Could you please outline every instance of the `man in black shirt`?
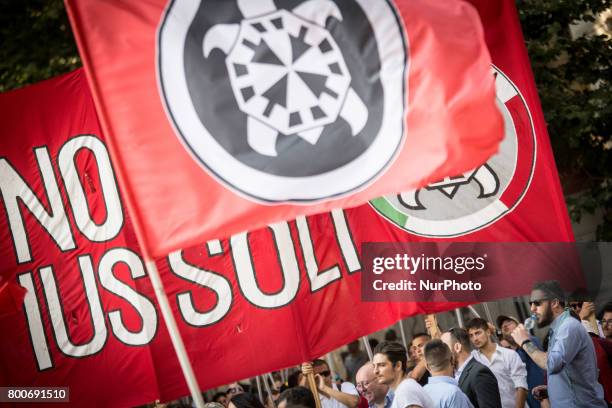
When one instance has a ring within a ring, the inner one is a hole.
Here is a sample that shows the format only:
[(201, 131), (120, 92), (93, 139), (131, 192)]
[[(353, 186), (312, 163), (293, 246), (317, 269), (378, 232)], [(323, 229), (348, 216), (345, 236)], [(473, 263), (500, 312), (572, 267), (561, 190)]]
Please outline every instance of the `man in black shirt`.
[(468, 334), (465, 329), (458, 328), (454, 328), (442, 334), (441, 340), (448, 345), (452, 352), (456, 364), (455, 377), (461, 389), (468, 397), (475, 408), (502, 408), (501, 401), (497, 380), (491, 370), (474, 359), (471, 354), (472, 348)]

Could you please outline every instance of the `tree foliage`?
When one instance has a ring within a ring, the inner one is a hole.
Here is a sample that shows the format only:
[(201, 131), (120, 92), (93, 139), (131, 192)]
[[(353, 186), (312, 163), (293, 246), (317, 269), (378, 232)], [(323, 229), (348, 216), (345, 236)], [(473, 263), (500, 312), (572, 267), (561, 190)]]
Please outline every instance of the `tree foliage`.
[(24, 85), (36, 82), (73, 70), (81, 65), (80, 59), (63, 4), (62, 0), (0, 0), (0, 92), (20, 87)]
[[(518, 2), (520, 18), (554, 153), (567, 200), (568, 208), (574, 221), (579, 221), (583, 213), (592, 213), (599, 208), (603, 212), (603, 222), (598, 226), (597, 239), (612, 241), (612, 163), (611, 159), (612, 143), (612, 91), (610, 84), (612, 77), (612, 42), (609, 36), (592, 34), (573, 36), (570, 27), (582, 21), (592, 23), (596, 15), (610, 8), (612, 4), (611, 0), (528, 0)], [(610, 34), (612, 20), (608, 19), (606, 28)]]
[[(600, 208), (605, 218), (598, 228), (598, 239), (612, 240), (612, 163), (610, 157), (612, 146), (611, 132), (612, 94), (610, 83), (612, 76), (612, 42), (609, 37), (601, 35), (572, 36), (570, 26), (581, 21), (592, 22), (593, 16), (611, 7), (612, 0), (517, 0), (520, 18), (551, 140), (571, 216), (577, 222), (585, 212), (591, 213)], [(62, 0), (0, 0), (0, 91), (5, 91), (48, 78), (77, 68), (81, 64), (64, 8)], [(612, 29), (608, 19), (608, 33)]]

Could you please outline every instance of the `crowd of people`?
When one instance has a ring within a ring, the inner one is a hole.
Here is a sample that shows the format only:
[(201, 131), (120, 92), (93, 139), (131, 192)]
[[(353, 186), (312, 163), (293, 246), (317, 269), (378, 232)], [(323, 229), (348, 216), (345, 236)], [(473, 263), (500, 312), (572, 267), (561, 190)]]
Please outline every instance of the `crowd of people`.
[[(493, 323), (481, 318), (473, 318), (462, 328), (458, 327), (441, 330), (434, 318), (426, 321), (427, 333), (415, 333), (407, 348), (398, 341), (394, 331), (388, 331), (383, 342), (373, 345), (373, 359), (369, 359), (356, 342), (349, 346), (344, 358), (348, 382), (334, 377), (326, 360), (315, 360), (304, 364), (283, 382), (277, 378), (271, 385), (271, 395), (250, 392), (246, 384), (233, 383), (225, 391), (214, 395), (205, 408), (317, 408), (315, 398), (319, 398), (321, 408), (545, 408), (599, 408), (612, 407), (612, 303), (605, 306), (597, 320), (595, 305), (582, 295), (566, 295), (557, 281), (548, 281), (535, 284), (528, 303), (538, 326), (549, 330), (542, 340), (537, 337), (514, 317), (501, 315)], [(314, 378), (313, 384), (309, 384), (308, 378)]]

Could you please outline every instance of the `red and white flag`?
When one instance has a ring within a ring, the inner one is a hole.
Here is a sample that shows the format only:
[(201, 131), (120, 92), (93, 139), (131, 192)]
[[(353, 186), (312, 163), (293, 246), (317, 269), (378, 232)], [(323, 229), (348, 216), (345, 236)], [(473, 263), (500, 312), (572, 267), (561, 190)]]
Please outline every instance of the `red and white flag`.
[(523, 242), (574, 241), (573, 234), (548, 135), (514, 2), (510, 0), (499, 1), (471, 0), (482, 20), (486, 39), (493, 64), (491, 71), (495, 78), (496, 99), (504, 120), (505, 136), (497, 154), (473, 170), (427, 184), (423, 188), (390, 195), (372, 200), (372, 206), (393, 225), (415, 236), (414, 240), (426, 239), (480, 242)]
[(261, 227), (273, 222), (337, 208), (353, 207), (383, 194), (402, 191), (479, 167), (496, 151), (503, 134), (502, 119), (494, 103), (494, 80), (478, 14), (471, 5), (459, 0), (441, 2), (396, 0), (382, 2), (315, 0), (285, 2), (242, 0), (218, 2), (184, 0), (140, 2), (67, 0), (68, 11), (101, 119), (127, 198), (149, 251), (156, 257), (207, 240)]
[[(484, 25), (486, 38), (493, 60), (497, 99), (503, 115), (506, 135), (499, 152), (476, 170), (430, 184), (421, 189), (388, 196), (359, 207), (278, 223), (270, 227), (196, 245), (157, 261), (158, 266), (200, 387), (206, 389), (315, 358), (363, 335), (385, 328), (399, 319), (416, 314), (449, 310), (457, 305), (449, 302), (364, 302), (360, 292), (366, 263), (361, 245), (370, 242), (466, 241), (543, 242), (573, 241), (573, 237), (513, 1), (492, 2), (484, 0), (476, 3)], [(0, 96), (3, 136), (0, 143), (0, 386), (69, 386), (71, 406), (130, 407), (160, 399), (165, 401), (189, 394), (143, 264), (104, 135), (101, 131), (82, 70)], [(486, 289), (473, 295), (478, 301), (526, 294), (535, 280), (557, 278), (570, 290), (581, 277), (544, 269), (525, 275), (525, 258), (512, 257), (501, 274), (493, 267), (488, 274), (464, 273), (461, 277), (478, 280)]]
[[(83, 70), (78, 71), (0, 96), (0, 110), (3, 114), (3, 135), (16, 135), (0, 139), (0, 385), (4, 387), (68, 387), (69, 402), (52, 406), (133, 407), (157, 400), (171, 400), (189, 394), (143, 262), (104, 137), (101, 132)], [(381, 329), (408, 315), (452, 309), (455, 303), (361, 303), (359, 242), (350, 236), (359, 228), (339, 210), (310, 219), (278, 223), (271, 227), (192, 247), (158, 260), (157, 264), (200, 387), (206, 389), (310, 360), (364, 335)], [(367, 206), (359, 207), (384, 226), (385, 221)]]

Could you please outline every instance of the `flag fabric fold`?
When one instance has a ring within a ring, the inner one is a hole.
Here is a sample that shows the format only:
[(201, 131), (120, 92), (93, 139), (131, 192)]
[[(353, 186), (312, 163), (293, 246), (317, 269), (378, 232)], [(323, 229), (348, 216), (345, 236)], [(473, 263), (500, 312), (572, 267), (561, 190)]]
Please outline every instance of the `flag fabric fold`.
[[(157, 264), (200, 386), (205, 389), (302, 362), (320, 356), (363, 335), (380, 330), (405, 317), (454, 309), (460, 303), (440, 302), (365, 302), (361, 296), (361, 279), (365, 269), (362, 245), (371, 242), (526, 242), (569, 242), (574, 239), (512, 0), (500, 2), (475, 1), (494, 66), (488, 68), (495, 85), (496, 102), (503, 119), (505, 136), (497, 154), (455, 176), (438, 178), (417, 189), (384, 196), (354, 208), (297, 218), (219, 240), (202, 241), (158, 259)], [(125, 192), (117, 182), (117, 163), (111, 159), (109, 141), (100, 127), (84, 72), (80, 70), (27, 88), (0, 95), (4, 136), (0, 142), (0, 243), (0, 282), (11, 290), (0, 290), (0, 302), (9, 298), (8, 314), (0, 303), (0, 384), (15, 386), (69, 386), (72, 403), (89, 406), (136, 406), (159, 399), (166, 402), (189, 393), (159, 312), (126, 206)], [(268, 9), (271, 20), (261, 21), (244, 2), (237, 24), (249, 19), (249, 38), (256, 50), (244, 55), (259, 61), (245, 66), (255, 71), (275, 59), (263, 44), (281, 22), (291, 29), (285, 50), (334, 54), (334, 43), (316, 25), (338, 36), (340, 14), (345, 22), (364, 14), (330, 9), (329, 25), (299, 17), (305, 12), (296, 1), (286, 10)], [(496, 275), (475, 276), (491, 286), (487, 299), (524, 295), (534, 281), (555, 276), (553, 270), (523, 277), (518, 260), (514, 272)], [(142, 28), (157, 24), (158, 18), (139, 12), (152, 6), (133, 2), (116, 16), (116, 24), (130, 23)], [(193, 203), (182, 222), (163, 214), (153, 221), (174, 232), (208, 221)], [(145, 107), (153, 98), (134, 83), (103, 82), (118, 94), (137, 95)], [(210, 35), (208, 56), (223, 59), (230, 53), (216, 33)], [(121, 37), (122, 32), (104, 32), (120, 48), (152, 40), (148, 37)], [(166, 188), (141, 185), (155, 194), (163, 206), (175, 200)], [(202, 38), (192, 46), (204, 47), (205, 34), (220, 22), (211, 20), (193, 34)], [(317, 76), (301, 75), (327, 99), (335, 81), (325, 93)], [(235, 75), (244, 71), (238, 59), (219, 67), (222, 77), (232, 68)], [(160, 149), (143, 141), (124, 141), (134, 150)], [(570, 289), (580, 278), (570, 274), (557, 277)], [(139, 105), (112, 105), (129, 117)], [(223, 218), (227, 203), (210, 209), (212, 217)], [(341, 127), (360, 124), (345, 111)], [(310, 144), (317, 134), (307, 132), (295, 142)], [(324, 60), (336, 70), (345, 68), (339, 60)], [(311, 36), (318, 38), (316, 51), (307, 48)], [(82, 3), (83, 7), (115, 7), (109, 4)], [(287, 57), (282, 48), (273, 50), (279, 60)], [(435, 42), (432, 32), (421, 31), (422, 37)], [(275, 145), (279, 156), (285, 142), (280, 138)], [(228, 34), (232, 24), (213, 29)], [(135, 123), (122, 131), (138, 134)], [(72, 9), (73, 18), (79, 20), (80, 6)], [(245, 199), (241, 210), (254, 204)], [(199, 78), (214, 85), (214, 78)], [(134, 11), (143, 18), (132, 21)], [(405, 144), (412, 137), (408, 127)], [(253, 144), (264, 152), (259, 140)], [(354, 86), (357, 96), (364, 90)], [(194, 202), (182, 195), (180, 201)], [(176, 179), (178, 187), (186, 180)]]
[(476, 168), (496, 152), (503, 133), (503, 121), (495, 105), (493, 76), (479, 16), (470, 4), (456, 0), (442, 3), (396, 0), (371, 6), (367, 1), (306, 0), (277, 4), (271, 0), (223, 2), (163, 1), (129, 4), (67, 0), (68, 11), (101, 118), (126, 196), (147, 248), (154, 257), (207, 240), (259, 228), (276, 221), (362, 204), (377, 196), (413, 188)]

